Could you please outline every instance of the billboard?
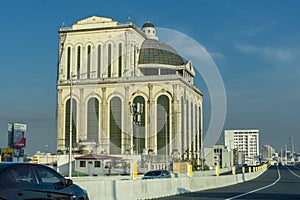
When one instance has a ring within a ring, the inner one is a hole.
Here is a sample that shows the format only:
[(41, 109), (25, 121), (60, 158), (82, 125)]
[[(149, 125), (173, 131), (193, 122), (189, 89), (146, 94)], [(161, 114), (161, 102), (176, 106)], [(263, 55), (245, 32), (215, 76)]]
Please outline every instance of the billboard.
[(26, 147), (26, 139), (25, 137), (27, 129), (27, 125), (26, 124), (18, 123), (9, 123), (8, 126), (8, 146), (11, 148), (21, 148)]
[(13, 142), (13, 147), (26, 147), (26, 143), (25, 132), (23, 131), (16, 130), (14, 131)]

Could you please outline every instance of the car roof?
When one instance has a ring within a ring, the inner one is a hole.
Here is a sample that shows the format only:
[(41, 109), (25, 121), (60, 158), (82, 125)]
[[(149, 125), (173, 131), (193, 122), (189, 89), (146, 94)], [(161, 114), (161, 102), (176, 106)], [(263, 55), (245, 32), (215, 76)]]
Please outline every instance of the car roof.
[(4, 168), (12, 166), (42, 166), (49, 167), (41, 164), (34, 163), (30, 163), (14, 162), (0, 162), (0, 168)]
[(158, 169), (156, 170), (152, 170), (148, 172), (162, 171), (166, 171), (168, 170)]
[(4, 166), (17, 165), (37, 165), (39, 164), (32, 163), (28, 163), (14, 162), (0, 162), (0, 166)]

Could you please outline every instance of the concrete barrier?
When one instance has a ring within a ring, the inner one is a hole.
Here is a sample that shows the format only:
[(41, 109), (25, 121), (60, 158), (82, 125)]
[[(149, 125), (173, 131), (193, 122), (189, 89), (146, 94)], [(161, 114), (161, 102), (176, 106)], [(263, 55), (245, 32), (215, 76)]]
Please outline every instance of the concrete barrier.
[(109, 200), (115, 199), (119, 200), (136, 199), (149, 199), (185, 193), (198, 191), (231, 185), (236, 184), (253, 179), (259, 176), (267, 170), (267, 167), (263, 167), (263, 168), (255, 172), (242, 174), (233, 175), (211, 176), (185, 177), (174, 178), (168, 179), (164, 179), (134, 180), (124, 180), (120, 179), (116, 180), (102, 180), (101, 177), (79, 177), (73, 178), (74, 183), (79, 185), (87, 190), (91, 200), (103, 200), (101, 199)]

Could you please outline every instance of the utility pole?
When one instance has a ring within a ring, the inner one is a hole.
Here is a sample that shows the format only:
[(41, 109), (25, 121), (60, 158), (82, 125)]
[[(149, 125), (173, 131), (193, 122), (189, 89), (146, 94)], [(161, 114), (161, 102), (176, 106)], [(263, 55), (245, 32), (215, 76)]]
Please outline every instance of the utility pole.
[(282, 163), (283, 151), (281, 146), (280, 160), (281, 164)]
[(285, 143), (285, 165), (287, 165), (287, 145)]

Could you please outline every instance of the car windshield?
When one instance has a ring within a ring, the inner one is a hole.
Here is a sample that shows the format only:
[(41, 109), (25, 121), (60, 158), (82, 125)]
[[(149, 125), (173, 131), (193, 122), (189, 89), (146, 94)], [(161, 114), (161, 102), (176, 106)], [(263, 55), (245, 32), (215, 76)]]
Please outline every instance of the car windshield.
[(161, 175), (161, 171), (151, 171), (149, 172), (148, 172), (144, 175), (147, 176), (157, 176)]

